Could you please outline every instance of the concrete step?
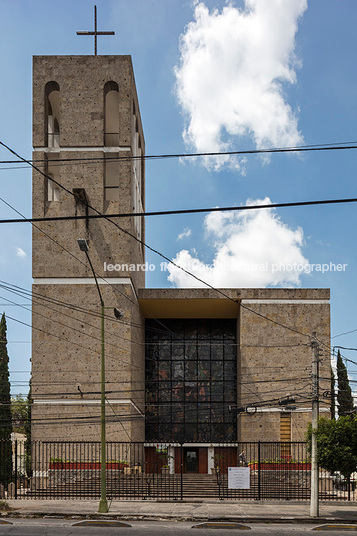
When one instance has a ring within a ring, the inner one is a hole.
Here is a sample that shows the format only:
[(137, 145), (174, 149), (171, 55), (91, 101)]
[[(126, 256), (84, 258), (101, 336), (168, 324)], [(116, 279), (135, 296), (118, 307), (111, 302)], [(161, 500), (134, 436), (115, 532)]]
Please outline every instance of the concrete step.
[[(181, 498), (181, 474), (175, 474), (165, 475), (159, 474), (120, 475), (119, 477), (107, 480), (107, 489), (108, 497), (137, 498)], [(221, 475), (222, 481), (219, 489), (217, 475), (199, 474), (183, 474), (182, 479), (182, 497), (190, 499), (197, 498), (230, 498), (239, 497), (254, 498), (258, 497), (258, 480), (253, 474), (250, 490), (244, 491), (228, 490), (227, 475)], [(69, 482), (55, 485), (47, 481), (47, 487), (29, 491), (25, 496), (29, 497), (58, 498), (70, 497), (74, 498), (87, 497), (100, 497), (100, 476), (77, 482)], [(261, 498), (308, 499), (310, 495), (309, 489), (296, 485), (283, 485), (272, 482), (261, 482)]]

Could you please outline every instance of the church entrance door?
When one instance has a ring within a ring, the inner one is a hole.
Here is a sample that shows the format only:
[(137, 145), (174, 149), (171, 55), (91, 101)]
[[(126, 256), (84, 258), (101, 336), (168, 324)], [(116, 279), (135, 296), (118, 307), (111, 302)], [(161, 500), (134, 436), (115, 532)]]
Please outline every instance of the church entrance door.
[(198, 473), (199, 471), (199, 450), (196, 448), (185, 448), (184, 458), (185, 466), (185, 472), (190, 473)]

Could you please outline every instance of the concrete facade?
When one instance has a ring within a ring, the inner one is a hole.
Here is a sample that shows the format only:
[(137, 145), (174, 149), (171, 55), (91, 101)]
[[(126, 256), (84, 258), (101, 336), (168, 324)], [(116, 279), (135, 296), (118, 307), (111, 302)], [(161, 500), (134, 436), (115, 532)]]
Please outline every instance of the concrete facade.
[[(237, 406), (258, 405), (267, 401), (272, 403), (238, 415), (237, 441), (281, 441), (283, 415), (289, 414), (290, 440), (302, 441), (311, 416), (311, 374), (312, 352), (309, 338), (314, 330), (322, 344), (329, 345), (330, 335), (329, 289), (223, 289), (225, 296), (211, 289), (145, 289), (144, 270), (132, 271), (122, 265), (143, 264), (146, 258), (140, 240), (145, 240), (144, 225), (133, 218), (114, 219), (118, 226), (105, 219), (37, 223), (33, 230), (33, 345), (32, 352), (33, 440), (100, 440), (100, 302), (91, 269), (83, 252), (79, 251), (76, 239), (85, 238), (107, 310), (105, 321), (107, 411), (107, 441), (145, 441), (145, 319), (235, 318), (237, 330)], [(39, 170), (33, 173), (33, 217), (43, 217), (84, 215), (97, 211), (106, 215), (145, 210), (144, 140), (131, 60), (129, 56), (42, 56), (34, 58), (33, 115), (33, 134), (34, 156)], [(330, 362), (327, 350), (323, 357), (321, 391), (329, 389)], [(278, 400), (294, 395), (296, 408), (288, 410), (278, 405)], [(112, 313), (113, 306), (124, 312), (123, 321), (115, 320)], [(110, 181), (118, 180), (115, 187), (108, 185), (108, 166), (112, 166), (111, 158), (118, 158), (110, 172)], [(108, 188), (118, 188), (118, 199), (111, 200)], [(47, 175), (54, 177), (67, 191), (48, 181)], [(118, 270), (104, 270), (104, 263), (123, 267)], [(114, 111), (109, 122), (106, 106), (114, 106)], [(320, 408), (327, 416), (329, 404), (327, 400)], [(117, 130), (112, 117), (117, 117)], [(111, 102), (105, 97), (110, 92)]]
[[(238, 441), (281, 441), (281, 415), (289, 413), (291, 420), (291, 441), (304, 441), (307, 426), (311, 419), (311, 376), (312, 354), (309, 338), (315, 330), (320, 341), (328, 345), (330, 338), (330, 289), (220, 289), (230, 300), (211, 289), (141, 289), (139, 293), (139, 302), (146, 317), (167, 318), (234, 318), (237, 322), (237, 407), (263, 402), (262, 406), (253, 411), (238, 414)], [(321, 377), (328, 378), (320, 381), (321, 393), (329, 389), (330, 365), (329, 351), (322, 345)], [(278, 405), (278, 401), (288, 396), (294, 396), (296, 409), (289, 411)], [(329, 400), (321, 404), (321, 414), (329, 416)], [(271, 401), (271, 406), (264, 406), (265, 401)]]
[[(91, 261), (98, 278), (107, 312), (105, 321), (106, 365), (108, 384), (107, 435), (109, 440), (142, 439), (144, 426), (144, 336), (142, 328), (142, 315), (136, 300), (137, 288), (144, 286), (144, 272), (104, 271), (104, 264), (144, 263), (144, 252), (139, 242), (130, 237), (138, 235), (132, 218), (123, 218), (116, 226), (104, 219), (39, 223), (33, 230), (33, 276), (34, 280), (32, 369), (33, 417), (33, 439), (98, 440), (100, 436), (99, 406), (101, 341), (100, 322), (100, 302), (93, 275), (84, 253), (79, 250), (77, 239), (84, 238), (88, 241)], [(38, 170), (33, 173), (33, 217), (52, 217), (95, 213), (87, 204), (105, 215), (134, 211), (134, 163), (124, 158), (132, 156), (137, 135), (143, 156), (145, 148), (131, 60), (129, 56), (44, 56), (33, 58), (33, 132), (34, 160), (38, 161)], [(105, 200), (106, 159), (119, 157), (115, 164), (120, 196), (118, 200)], [(117, 126), (111, 120), (111, 139), (106, 140), (105, 99), (107, 85), (118, 88), (116, 106)], [(49, 188), (55, 187), (46, 178), (50, 174), (69, 191), (59, 188), (55, 199), (49, 200)], [(56, 114), (55, 144), (51, 136), (48, 116)], [(141, 202), (144, 209), (144, 162), (141, 158)], [(113, 306), (123, 311), (126, 319), (121, 322), (114, 320)], [(51, 426), (42, 426), (41, 420), (50, 421)], [(70, 194), (78, 192), (79, 199)]]

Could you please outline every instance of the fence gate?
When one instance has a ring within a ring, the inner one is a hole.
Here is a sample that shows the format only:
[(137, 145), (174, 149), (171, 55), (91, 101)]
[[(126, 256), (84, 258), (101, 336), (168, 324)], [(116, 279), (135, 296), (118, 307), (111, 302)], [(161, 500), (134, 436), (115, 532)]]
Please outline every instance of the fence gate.
[[(274, 499), (310, 500), (311, 466), (305, 442), (257, 442), (193, 446), (174, 444), (158, 445), (139, 443), (107, 442), (107, 496), (109, 500), (187, 500), (195, 498), (229, 500), (253, 499), (257, 500)], [(0, 442), (0, 498), (31, 499), (99, 499), (101, 481), (100, 442), (34, 442), (30, 444), (20, 440)], [(319, 494), (321, 500), (355, 500), (355, 481), (348, 482), (340, 475), (332, 475), (320, 467), (319, 474)], [(250, 489), (230, 489), (228, 485), (228, 467), (245, 466), (250, 468)]]

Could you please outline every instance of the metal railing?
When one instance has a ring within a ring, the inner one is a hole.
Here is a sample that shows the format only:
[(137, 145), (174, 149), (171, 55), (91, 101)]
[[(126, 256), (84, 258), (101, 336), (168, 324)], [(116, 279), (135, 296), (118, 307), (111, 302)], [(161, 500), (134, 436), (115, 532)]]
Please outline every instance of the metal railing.
[[(305, 442), (249, 442), (195, 446), (199, 457), (196, 468), (187, 463), (187, 452), (193, 448), (186, 444), (158, 445), (135, 442), (130, 443), (108, 442), (106, 446), (107, 472), (107, 499), (186, 500), (193, 498), (232, 500), (264, 500), (268, 499), (291, 500), (310, 500), (311, 466)], [(33, 442), (29, 444), (22, 440), (0, 441), (0, 498), (33, 499), (98, 499), (100, 495), (100, 442)], [(341, 474), (331, 474), (320, 467), (319, 478), (319, 493), (321, 501), (345, 501), (357, 499), (354, 478), (349, 483)], [(229, 489), (228, 468), (243, 466), (250, 468), (250, 489)]]

